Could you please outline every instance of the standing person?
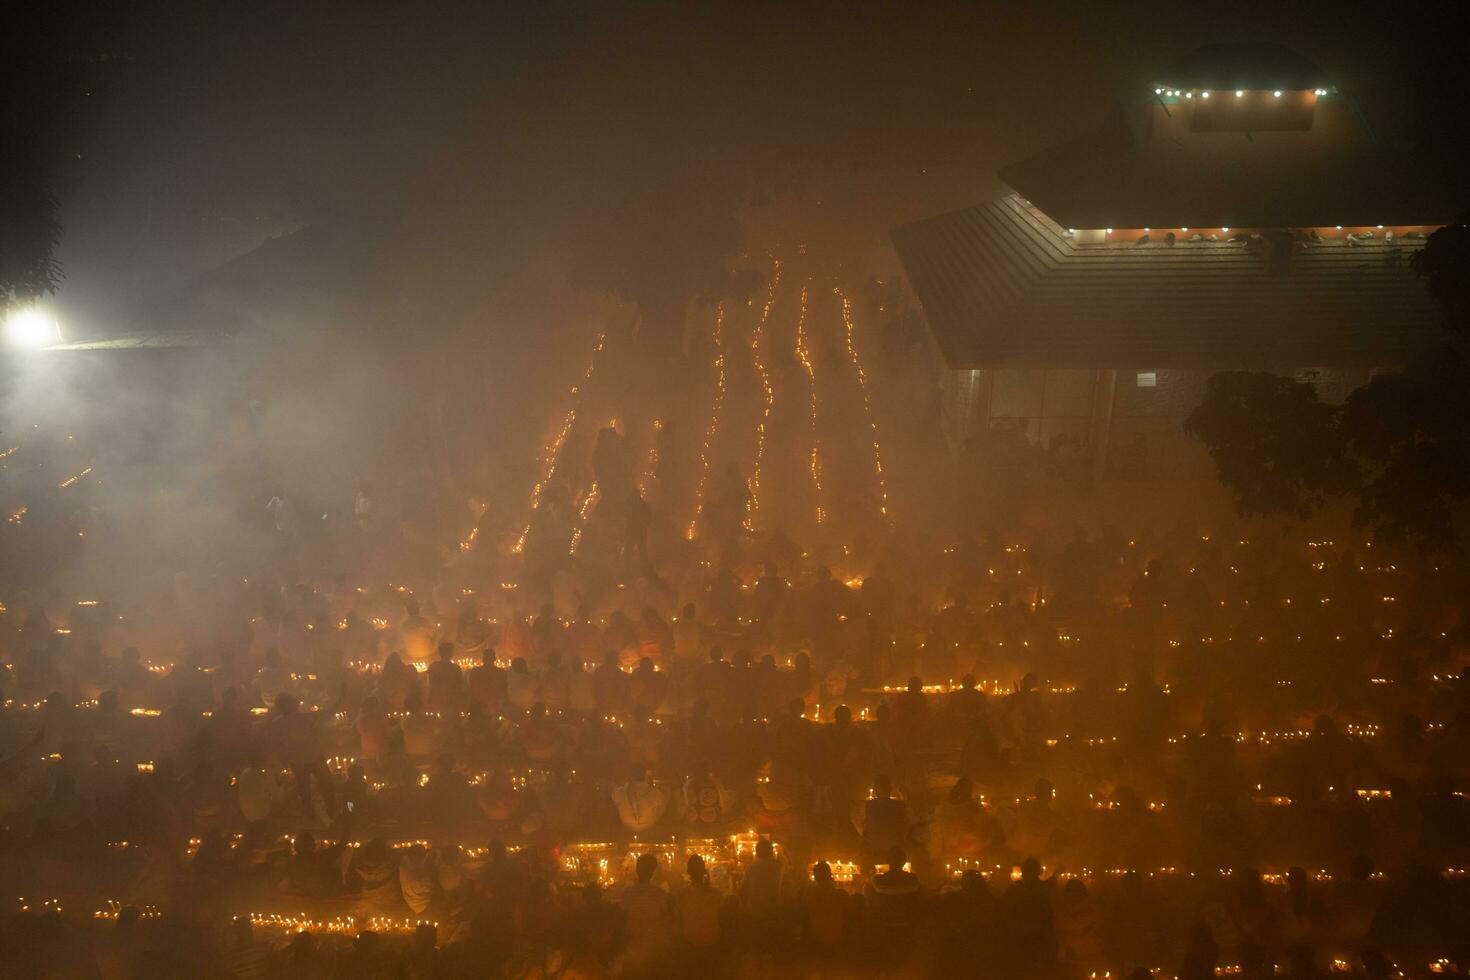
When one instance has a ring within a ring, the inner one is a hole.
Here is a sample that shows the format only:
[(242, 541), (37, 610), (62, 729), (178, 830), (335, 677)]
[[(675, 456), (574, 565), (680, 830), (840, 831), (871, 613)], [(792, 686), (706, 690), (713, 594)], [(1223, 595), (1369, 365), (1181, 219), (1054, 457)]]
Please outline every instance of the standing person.
[[(652, 522), (651, 507), (638, 488), (634, 487), (628, 499), (623, 548), (624, 569), (627, 574), (637, 573), (652, 578), (653, 569), (648, 550), (648, 537)], [(633, 563), (636, 554), (638, 564)]]
[(722, 941), (721, 912), (724, 899), (710, 883), (703, 858), (698, 855), (691, 855), (685, 867), (690, 884), (675, 896), (674, 902), (682, 944), (691, 955), (687, 973), (695, 974), (695, 962), (704, 962), (702, 954), (713, 949)]
[(800, 896), (803, 937), (807, 945), (817, 952), (823, 960), (829, 959), (840, 947), (844, 938), (850, 897), (836, 886), (830, 864), (825, 861), (817, 861), (812, 870), (812, 883), (803, 888)]
[(905, 841), (907, 828), (907, 806), (905, 802), (892, 796), (892, 785), (888, 775), (880, 774), (874, 779), (872, 796), (864, 804), (863, 840), (873, 856), (886, 856), (891, 849), (902, 846)]
[(658, 858), (651, 854), (642, 854), (635, 864), (636, 881), (623, 894), (621, 904), (626, 916), (627, 941), (624, 953), (624, 972), (635, 976), (652, 972), (667, 951), (672, 929), (672, 919), (669, 894), (662, 888), (652, 883), (652, 879), (658, 867)]
[(741, 888), (741, 907), (751, 925), (754, 937), (761, 942), (773, 942), (782, 930), (780, 921), (783, 868), (774, 851), (774, 847), (769, 839), (761, 839), (756, 846), (756, 857), (747, 870)]
[(303, 813), (309, 818), (316, 816), (312, 795), (312, 781), (314, 776), (327, 815), (335, 812), (335, 786), (321, 749), (313, 715), (300, 710), (299, 701), (292, 695), (283, 693), (277, 695), (273, 703), (274, 715), (271, 721), (273, 740), (279, 754), (293, 773)]

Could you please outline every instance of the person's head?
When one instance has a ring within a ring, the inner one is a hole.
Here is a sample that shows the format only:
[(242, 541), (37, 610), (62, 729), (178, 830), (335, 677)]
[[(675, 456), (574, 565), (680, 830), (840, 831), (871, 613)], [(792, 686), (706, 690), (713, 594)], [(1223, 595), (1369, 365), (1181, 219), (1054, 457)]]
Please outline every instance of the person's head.
[(908, 679), (907, 686), (907, 692), (912, 695), (921, 695), (923, 692), (923, 686), (921, 678), (917, 676), (912, 676)]
[(635, 866), (635, 872), (638, 882), (645, 884), (650, 883), (658, 868), (658, 858), (652, 854), (643, 854), (638, 857)]
[(977, 685), (977, 681), (973, 674), (968, 673), (962, 676), (961, 682), (962, 690), (971, 691), (975, 689)]
[(1021, 867), (1021, 872), (1022, 880), (1029, 881), (1035, 881), (1039, 880), (1040, 874), (1040, 863), (1035, 857), (1026, 858)]
[(988, 894), (988, 888), (985, 878), (978, 869), (970, 868), (962, 872), (960, 879), (960, 887), (962, 892), (971, 896)]
[(288, 693), (282, 692), (277, 694), (274, 700), (273, 705), (276, 711), (282, 715), (294, 715), (297, 711), (299, 703), (295, 697)]
[(773, 844), (769, 839), (763, 838), (757, 842), (755, 852), (758, 860), (767, 861), (775, 860), (775, 854)]
[(949, 796), (949, 803), (958, 805), (970, 802), (973, 797), (973, 781), (968, 777), (960, 777), (951, 789)]
[(875, 776), (873, 784), (873, 794), (876, 799), (887, 799), (891, 796), (892, 790), (891, 781), (887, 775), (881, 773)]
[(314, 853), (316, 846), (316, 842), (314, 836), (310, 831), (302, 830), (294, 838), (292, 844), (292, 853), (298, 856), (310, 855)]
[(528, 673), (528, 666), (526, 660), (522, 657), (515, 657), (511, 663), (511, 673), (524, 674)]
[(812, 868), (812, 877), (814, 882), (820, 887), (827, 887), (833, 885), (833, 873), (830, 864), (826, 861), (816, 861)]
[(445, 641), (438, 644), (438, 653), (439, 659), (443, 662), (448, 662), (452, 661), (455, 647), (452, 642)]
[(702, 884), (706, 879), (707, 873), (704, 860), (699, 854), (690, 855), (686, 864), (686, 872), (691, 884)]
[(301, 960), (311, 957), (315, 951), (315, 939), (311, 933), (304, 930), (293, 934), (288, 946), (288, 956), (294, 960)]
[(833, 715), (833, 719), (836, 724), (840, 726), (845, 726), (851, 724), (851, 710), (847, 705), (843, 704), (837, 706), (834, 710)]

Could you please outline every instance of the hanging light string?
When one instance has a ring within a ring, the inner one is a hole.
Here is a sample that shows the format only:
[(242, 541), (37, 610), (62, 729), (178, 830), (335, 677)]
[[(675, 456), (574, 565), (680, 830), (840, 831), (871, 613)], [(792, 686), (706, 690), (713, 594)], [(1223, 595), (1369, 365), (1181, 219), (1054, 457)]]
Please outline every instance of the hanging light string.
[[(577, 418), (579, 402), (575, 401), (564, 416), (560, 429), (548, 444), (541, 460), (543, 468), (542, 475), (534, 485), (531, 496), (531, 514), (512, 548), (513, 553), (521, 555), (535, 514), (539, 509), (544, 490), (554, 475), (562, 448)], [(590, 381), (594, 374), (599, 357), (605, 346), (606, 330), (599, 333), (581, 382), (569, 390), (574, 400)]]
[(575, 556), (578, 548), (589, 513), (599, 495), (599, 485), (594, 481), (591, 486), (581, 504), (578, 516), (578, 525), (574, 531), (569, 544), (569, 555)]
[(776, 258), (772, 277), (768, 282), (766, 299), (751, 343), (752, 357), (761, 385), (763, 401), (762, 414), (757, 426), (757, 440), (755, 461), (748, 487), (747, 512), (743, 524), (746, 530), (754, 530), (754, 517), (760, 506), (759, 498), (762, 466), (764, 455), (766, 429), (771, 414), (774, 397), (769, 373), (765, 360), (765, 329), (774, 303), (775, 293), (782, 276), (782, 263)]
[(695, 537), (697, 524), (702, 516), (704, 498), (711, 465), (711, 447), (718, 430), (726, 394), (726, 364), (723, 337), (724, 306), (722, 302), (716, 309), (713, 340), (717, 354), (715, 362), (716, 372), (716, 386), (712, 404), (710, 417), (700, 452), (700, 476), (695, 489), (694, 512), (687, 529), (687, 538), (692, 541)]
[(808, 290), (804, 285), (800, 294), (795, 353), (807, 377), (809, 409), (809, 433), (810, 437), (809, 466), (816, 498), (815, 514), (818, 525), (824, 523), (826, 516), (822, 506), (823, 490), (820, 473), (821, 467), (819, 458), (817, 420), (817, 400), (813, 366), (806, 340), (806, 329)]
[(849, 361), (854, 368), (859, 381), (865, 416), (870, 431), (873, 463), (879, 500), (879, 512), (891, 529), (893, 522), (889, 509), (889, 500), (875, 416), (872, 408), (870, 389), (863, 365), (855, 345), (855, 330), (850, 301), (840, 287), (834, 287), (834, 291), (840, 299)]

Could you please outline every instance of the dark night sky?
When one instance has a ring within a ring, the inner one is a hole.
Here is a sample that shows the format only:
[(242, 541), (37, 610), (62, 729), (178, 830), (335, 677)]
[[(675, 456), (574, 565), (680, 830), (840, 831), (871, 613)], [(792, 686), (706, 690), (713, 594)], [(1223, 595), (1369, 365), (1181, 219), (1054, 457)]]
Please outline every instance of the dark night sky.
[(302, 224), (383, 208), (401, 216), (422, 266), (472, 250), (475, 282), (506, 278), (534, 250), (606, 249), (669, 230), (632, 227), (630, 216), (663, 211), (691, 216), (679, 233), (696, 239), (733, 218), (745, 220), (751, 248), (799, 237), (856, 257), (873, 248), (892, 224), (984, 198), (996, 167), (1095, 124), (1113, 102), (1149, 80), (1149, 69), (1209, 41), (1263, 39), (1284, 42), (1314, 59), (1359, 99), (1382, 138), (1458, 137), (1465, 69), (1435, 47), (1454, 33), (1427, 17), (1403, 18), (1382, 5), (1234, 4), (1205, 10), (1097, 2), (968, 4), (522, 4), (272, 3), (154, 2), (103, 17), (86, 5), (31, 4), (8, 37), (49, 39), (22, 49), (55, 100), (47, 117), (65, 223), (63, 309), (75, 320), (96, 320)]

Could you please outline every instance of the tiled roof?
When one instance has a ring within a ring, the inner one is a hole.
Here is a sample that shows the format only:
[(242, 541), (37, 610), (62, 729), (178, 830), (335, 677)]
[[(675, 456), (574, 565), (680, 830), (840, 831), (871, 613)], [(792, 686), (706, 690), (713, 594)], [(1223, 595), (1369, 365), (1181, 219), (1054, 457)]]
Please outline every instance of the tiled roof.
[(1014, 194), (992, 202), (896, 228), (892, 237), (943, 353), (952, 367), (994, 365), (1253, 368), (1390, 365), (1443, 338), (1437, 311), (1407, 261), (1422, 240), (1385, 241), (1383, 234), (1353, 245), (1342, 239), (1298, 243), (1277, 263), (1266, 258), (1270, 250), (1238, 242), (1181, 239), (1172, 247), (1155, 237), (1150, 243), (1079, 244), (1044, 214)]

